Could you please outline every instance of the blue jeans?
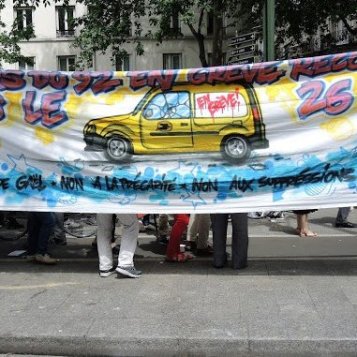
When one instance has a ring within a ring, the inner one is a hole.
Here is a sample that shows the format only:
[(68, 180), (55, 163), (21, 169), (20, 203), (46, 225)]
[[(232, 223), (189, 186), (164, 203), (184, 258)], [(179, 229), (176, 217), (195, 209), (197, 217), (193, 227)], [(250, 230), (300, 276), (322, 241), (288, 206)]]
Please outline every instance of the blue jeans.
[(55, 219), (53, 213), (49, 212), (30, 212), (28, 218), (28, 255), (41, 254), (47, 253), (48, 244), (49, 238), (53, 231), (55, 223)]

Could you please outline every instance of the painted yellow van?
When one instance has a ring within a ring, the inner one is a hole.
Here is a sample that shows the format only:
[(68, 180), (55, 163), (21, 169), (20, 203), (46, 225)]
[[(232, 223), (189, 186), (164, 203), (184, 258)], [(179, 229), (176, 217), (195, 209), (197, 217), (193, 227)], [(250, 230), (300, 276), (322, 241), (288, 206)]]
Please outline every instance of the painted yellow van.
[(265, 136), (265, 126), (263, 122), (261, 112), (254, 88), (246, 84), (215, 84), (192, 85), (186, 84), (177, 84), (171, 89), (166, 91), (156, 88), (149, 90), (136, 107), (134, 111), (128, 114), (90, 120), (84, 127), (84, 140), (87, 145), (86, 150), (93, 151), (104, 150), (109, 160), (117, 162), (128, 162), (133, 155), (179, 153), (220, 152), (225, 159), (235, 164), (241, 164), (250, 156), (251, 150), (267, 148), (269, 143)]

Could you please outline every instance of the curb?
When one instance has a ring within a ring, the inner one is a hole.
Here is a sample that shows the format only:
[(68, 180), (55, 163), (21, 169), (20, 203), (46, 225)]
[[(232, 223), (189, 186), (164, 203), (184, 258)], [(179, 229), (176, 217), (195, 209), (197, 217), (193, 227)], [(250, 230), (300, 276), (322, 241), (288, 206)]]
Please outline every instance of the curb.
[(222, 338), (198, 339), (186, 337), (172, 338), (158, 338), (154, 337), (134, 338), (120, 338), (116, 339), (101, 337), (69, 337), (46, 336), (34, 337), (0, 336), (0, 353), (28, 354), (41, 355), (39, 354), (55, 355), (90, 356), (153, 356), (216, 356), (220, 355), (229, 356), (302, 356), (310, 355), (319, 356), (356, 356), (357, 339), (307, 339), (303, 340), (283, 339), (242, 339)]

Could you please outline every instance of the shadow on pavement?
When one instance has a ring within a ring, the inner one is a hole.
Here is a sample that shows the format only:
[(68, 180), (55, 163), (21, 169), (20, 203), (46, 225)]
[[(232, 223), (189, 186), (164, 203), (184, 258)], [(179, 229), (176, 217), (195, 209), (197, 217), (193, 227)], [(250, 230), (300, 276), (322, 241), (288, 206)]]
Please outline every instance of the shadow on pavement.
[[(357, 259), (284, 259), (270, 259), (248, 260), (248, 268), (241, 270), (234, 270), (228, 265), (221, 269), (216, 269), (212, 266), (212, 262), (211, 258), (197, 258), (185, 263), (170, 263), (158, 258), (136, 258), (136, 267), (143, 271), (143, 277), (145, 280), (145, 275), (153, 274), (207, 275), (228, 276), (235, 275), (243, 277), (256, 276), (319, 276), (322, 278), (332, 276), (357, 276)], [(0, 260), (0, 271), (6, 273), (27, 273), (56, 274), (60, 273), (69, 274), (88, 273), (93, 274), (93, 278), (97, 277), (98, 262), (95, 260), (68, 261), (64, 260), (53, 266), (45, 266), (28, 262), (22, 258), (17, 259)]]

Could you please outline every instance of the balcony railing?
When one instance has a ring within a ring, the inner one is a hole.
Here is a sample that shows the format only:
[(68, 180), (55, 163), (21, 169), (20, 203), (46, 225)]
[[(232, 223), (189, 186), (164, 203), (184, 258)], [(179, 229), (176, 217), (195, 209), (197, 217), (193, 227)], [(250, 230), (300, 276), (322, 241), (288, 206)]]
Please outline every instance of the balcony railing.
[(73, 37), (75, 33), (75, 31), (73, 30), (57, 30), (56, 32), (56, 36), (59, 37)]

